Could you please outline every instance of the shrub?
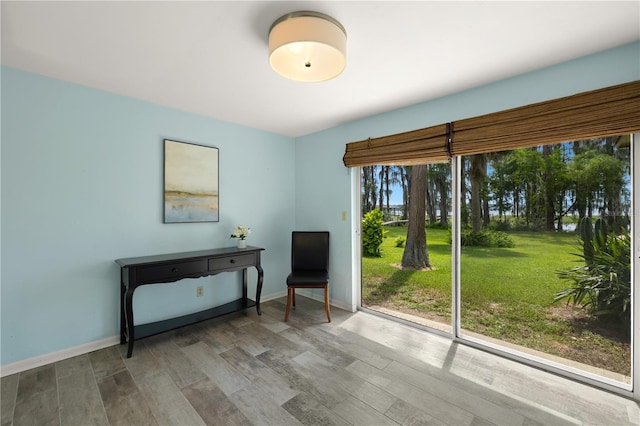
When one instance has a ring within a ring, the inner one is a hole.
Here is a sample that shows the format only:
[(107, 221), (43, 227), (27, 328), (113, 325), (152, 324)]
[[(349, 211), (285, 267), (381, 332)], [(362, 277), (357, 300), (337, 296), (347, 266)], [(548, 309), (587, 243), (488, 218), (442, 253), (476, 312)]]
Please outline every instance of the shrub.
[(489, 225), (489, 229), (496, 231), (502, 231), (506, 232), (511, 230), (512, 226), (509, 220), (507, 219), (505, 220), (495, 220), (490, 222)]
[(473, 232), (468, 229), (461, 231), (461, 245), (464, 246), (498, 247), (505, 248), (514, 247), (515, 244), (510, 236), (505, 232), (489, 230), (482, 230), (479, 232)]
[(629, 231), (625, 229), (619, 234), (608, 234), (603, 222), (598, 219), (594, 230), (589, 219), (580, 222), (580, 245), (583, 253), (576, 255), (584, 261), (584, 265), (578, 266), (565, 271), (556, 272), (560, 278), (572, 281), (572, 286), (556, 293), (554, 301), (566, 299), (568, 303), (579, 306), (588, 311), (590, 315), (600, 318), (615, 319), (626, 326), (630, 325), (631, 297), (631, 241)]
[(395, 241), (395, 247), (403, 248), (405, 244), (405, 237), (399, 236), (401, 237), (397, 237)]
[(362, 221), (362, 236), (363, 254), (367, 256), (372, 256), (381, 257), (382, 253), (380, 247), (387, 232), (384, 230), (383, 223), (383, 215), (379, 209), (375, 209), (367, 213), (366, 213)]
[(509, 225), (510, 226), (510, 230), (517, 231), (535, 231), (541, 229), (534, 223), (527, 223), (525, 219), (521, 218), (516, 218), (518, 219), (512, 219)]

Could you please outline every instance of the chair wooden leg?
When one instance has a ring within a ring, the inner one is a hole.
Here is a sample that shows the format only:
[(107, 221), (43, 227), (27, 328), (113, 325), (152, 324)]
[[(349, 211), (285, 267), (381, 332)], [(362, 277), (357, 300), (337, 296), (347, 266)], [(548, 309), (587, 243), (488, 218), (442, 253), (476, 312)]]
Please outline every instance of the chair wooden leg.
[(331, 322), (330, 312), (329, 303), (328, 290), (328, 286), (325, 286), (324, 288), (324, 292), (325, 308), (328, 320), (328, 322)]
[(290, 287), (288, 289), (287, 300), (284, 322), (287, 322), (291, 307), (292, 298), (293, 292), (294, 289)]
[(295, 295), (295, 287), (293, 287), (291, 288), (292, 292), (292, 304), (295, 309), (296, 304)]

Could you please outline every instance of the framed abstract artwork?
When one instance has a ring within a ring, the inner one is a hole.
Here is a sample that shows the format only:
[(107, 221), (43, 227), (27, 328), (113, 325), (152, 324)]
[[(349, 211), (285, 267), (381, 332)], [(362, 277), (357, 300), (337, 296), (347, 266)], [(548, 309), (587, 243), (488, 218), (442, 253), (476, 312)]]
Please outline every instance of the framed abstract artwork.
[(164, 139), (164, 223), (219, 222), (219, 152), (218, 148)]

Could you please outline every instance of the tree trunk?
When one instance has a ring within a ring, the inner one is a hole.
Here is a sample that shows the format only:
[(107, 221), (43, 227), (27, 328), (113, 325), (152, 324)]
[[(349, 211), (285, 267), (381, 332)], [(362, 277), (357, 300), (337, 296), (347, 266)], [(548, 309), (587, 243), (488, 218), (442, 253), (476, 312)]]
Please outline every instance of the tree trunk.
[(374, 209), (372, 203), (372, 194), (373, 188), (375, 184), (371, 178), (372, 174), (371, 169), (372, 171), (373, 166), (362, 166), (362, 184), (363, 190), (362, 194), (363, 202), (362, 201), (363, 209), (363, 215)]
[[(437, 192), (436, 187), (432, 179), (427, 178), (426, 193), (426, 200), (425, 202), (426, 214), (429, 218), (429, 223), (435, 223), (437, 220)], [(427, 169), (427, 176), (429, 175), (428, 168)]]
[(481, 192), (486, 173), (486, 160), (484, 154), (474, 154), (471, 159), (470, 177), (471, 185), (471, 206), (472, 228), (472, 232), (478, 232), (481, 230), (482, 220), (482, 207)]
[[(556, 205), (555, 201), (558, 196), (552, 190), (553, 186), (549, 182), (555, 178), (547, 166), (543, 175), (545, 194), (545, 226), (547, 231), (555, 231), (555, 221)], [(546, 164), (549, 164), (549, 158), (552, 153), (552, 145), (544, 145), (543, 148), (542, 154)]]
[(375, 175), (375, 166), (370, 166), (370, 170), (371, 198), (371, 210), (375, 209), (375, 208), (377, 204), (377, 187)]
[(480, 232), (481, 228), (481, 210), (480, 189), (478, 185), (472, 183), (471, 188), (471, 208), (472, 228), (472, 232)]
[(401, 263), (403, 267), (419, 269), (432, 266), (430, 264), (426, 241), (425, 216), (426, 176), (426, 165), (416, 165), (411, 167), (411, 175), (409, 189), (409, 213), (407, 237)]
[[(467, 173), (468, 157), (464, 157), (462, 164), (462, 170), (460, 182), (461, 189), (460, 194), (460, 221), (463, 226), (468, 226), (469, 222), (469, 208), (467, 204)], [(452, 196), (456, 195), (452, 191)]]
[(440, 182), (439, 182), (440, 194), (440, 222), (442, 226), (448, 226), (448, 210), (447, 190), (446, 181), (444, 185)]
[(385, 193), (386, 209), (389, 214), (390, 214), (390, 196), (391, 192), (390, 187), (390, 166), (384, 166), (385, 176)]
[[(490, 209), (489, 200), (487, 196), (485, 194), (483, 201), (483, 210), (482, 214), (483, 218), (483, 226), (488, 227), (490, 223)], [(483, 191), (486, 193), (489, 191)]]
[(545, 220), (546, 231), (555, 231), (555, 198), (553, 194), (546, 193), (546, 197)]
[(402, 176), (403, 196), (403, 220), (407, 220), (409, 213), (409, 196), (410, 178), (410, 174), (411, 166), (403, 166), (404, 171)]
[(384, 214), (385, 210), (384, 209), (384, 167), (386, 166), (381, 166), (381, 168), (379, 172), (379, 180), (380, 184), (379, 191), (379, 210)]

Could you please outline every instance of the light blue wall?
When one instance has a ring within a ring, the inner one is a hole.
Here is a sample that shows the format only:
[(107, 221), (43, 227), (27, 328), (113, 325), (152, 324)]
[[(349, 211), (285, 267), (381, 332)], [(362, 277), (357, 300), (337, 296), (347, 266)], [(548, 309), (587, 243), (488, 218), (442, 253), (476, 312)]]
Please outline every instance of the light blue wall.
[(296, 229), (323, 228), (331, 231), (331, 299), (342, 306), (353, 306), (356, 302), (352, 297), (351, 286), (354, 274), (351, 260), (352, 252), (353, 230), (348, 225), (355, 212), (349, 209), (349, 219), (346, 223), (339, 220), (340, 211), (352, 206), (351, 177), (342, 162), (346, 143), (406, 131), (511, 108), (640, 79), (640, 43), (637, 42), (593, 55), (424, 103), (355, 121), (332, 129), (308, 135), (297, 139), (295, 160), (296, 168)]
[[(265, 282), (263, 298), (284, 294), (282, 287), (289, 267), (290, 231), (294, 229), (325, 229), (331, 231), (331, 299), (342, 306), (352, 306), (354, 216), (351, 171), (342, 165), (342, 156), (347, 142), (405, 131), (640, 79), (640, 42), (464, 92), (357, 121), (296, 140), (2, 67), (1, 214), (1, 361), (3, 365), (117, 335), (119, 318), (118, 285), (119, 273), (114, 258), (232, 245), (227, 236), (238, 222), (253, 227), (250, 244), (268, 248), (264, 255)], [(220, 147), (220, 223), (162, 225), (162, 142), (163, 137)], [(172, 316), (233, 298), (228, 288), (236, 288), (237, 278), (231, 274), (137, 290), (134, 301), (140, 322)], [(195, 286), (205, 284), (205, 298), (195, 299)]]
[[(234, 245), (228, 236), (239, 222), (253, 228), (248, 244), (267, 248), (263, 255), (264, 278), (263, 299), (286, 293), (283, 287), (290, 260), (290, 234), (294, 221), (294, 139), (183, 112), (5, 67), (2, 71), (1, 240), (1, 361), (3, 365), (117, 335), (119, 331), (119, 269), (113, 261), (117, 258), (195, 250)], [(162, 224), (163, 138), (219, 147), (220, 217), (219, 223)], [(217, 276), (139, 288), (134, 295), (137, 324), (195, 311), (236, 298), (240, 274), (223, 274)], [(197, 285), (205, 286), (205, 296), (195, 298)], [(255, 292), (255, 272), (250, 272), (250, 291)]]

